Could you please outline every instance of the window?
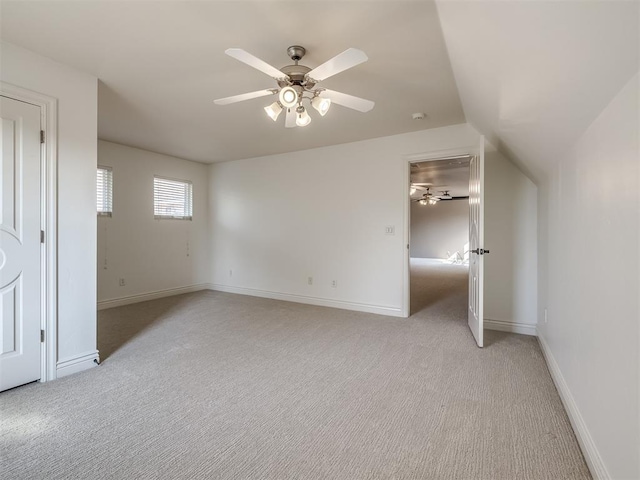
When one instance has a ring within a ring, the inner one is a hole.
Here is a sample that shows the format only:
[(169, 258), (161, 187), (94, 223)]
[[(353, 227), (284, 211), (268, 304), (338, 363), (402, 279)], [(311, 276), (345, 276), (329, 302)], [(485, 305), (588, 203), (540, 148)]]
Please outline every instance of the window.
[(154, 217), (157, 219), (177, 219), (192, 220), (192, 183), (188, 181), (183, 181), (154, 176)]
[(97, 214), (100, 216), (111, 216), (113, 211), (112, 202), (113, 176), (111, 167), (101, 167), (99, 166), (97, 170)]

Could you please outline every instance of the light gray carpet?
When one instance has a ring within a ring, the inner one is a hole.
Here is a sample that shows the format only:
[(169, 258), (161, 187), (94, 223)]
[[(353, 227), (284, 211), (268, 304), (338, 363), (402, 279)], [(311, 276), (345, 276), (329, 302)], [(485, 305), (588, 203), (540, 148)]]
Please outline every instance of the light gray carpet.
[(581, 479), (590, 477), (535, 338), (488, 331), (488, 347), (478, 350), (466, 325), (466, 271), (460, 267), (420, 267), (414, 270), (412, 303), (417, 313), (407, 320), (214, 292), (200, 292), (99, 312), (99, 344), (103, 359), (101, 367), (45, 384), (32, 384), (0, 394), (0, 477), (4, 480), (23, 478), (44, 479), (205, 479)]

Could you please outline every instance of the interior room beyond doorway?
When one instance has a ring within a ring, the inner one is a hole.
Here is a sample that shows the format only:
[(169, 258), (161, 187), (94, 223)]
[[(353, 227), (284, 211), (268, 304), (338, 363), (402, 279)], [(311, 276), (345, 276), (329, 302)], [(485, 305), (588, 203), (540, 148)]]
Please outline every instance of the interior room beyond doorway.
[(469, 156), (463, 156), (445, 159), (411, 163), (410, 180), (410, 249), (411, 313), (415, 314), (423, 309), (441, 301), (449, 302), (455, 298), (459, 308), (449, 305), (455, 310), (459, 310), (460, 319), (466, 318), (466, 312), (469, 253)]

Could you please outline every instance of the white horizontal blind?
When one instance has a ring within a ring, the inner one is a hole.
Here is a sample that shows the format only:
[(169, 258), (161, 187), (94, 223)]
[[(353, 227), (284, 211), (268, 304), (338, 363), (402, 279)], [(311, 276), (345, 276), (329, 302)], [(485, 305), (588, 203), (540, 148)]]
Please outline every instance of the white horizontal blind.
[(111, 167), (97, 167), (97, 211), (98, 215), (111, 216), (113, 211), (112, 202), (113, 176)]
[(154, 218), (181, 219), (192, 220), (192, 182), (176, 180), (156, 176), (154, 178)]

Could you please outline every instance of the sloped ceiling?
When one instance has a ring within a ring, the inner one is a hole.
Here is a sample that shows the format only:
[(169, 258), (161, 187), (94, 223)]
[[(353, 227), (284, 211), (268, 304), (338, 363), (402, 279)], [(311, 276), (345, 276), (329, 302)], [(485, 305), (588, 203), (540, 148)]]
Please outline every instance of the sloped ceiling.
[[(134, 1), (98, 0), (16, 1), (2, 0), (1, 32), (2, 39), (99, 77), (99, 136), (103, 139), (206, 163), (301, 150), (438, 127), (465, 122), (442, 34), (434, 1), (362, 1), (182, 1), (178, 0)], [(311, 109), (312, 122), (308, 127), (284, 129), (284, 114), (274, 123), (262, 109), (275, 99), (266, 97), (226, 106), (213, 105), (214, 99), (277, 86), (273, 79), (223, 54), (228, 47), (241, 47), (278, 68), (292, 63), (286, 53), (288, 45), (303, 45), (308, 51), (301, 63), (313, 68), (350, 47), (360, 48), (370, 57), (367, 62), (326, 80), (321, 86), (376, 101), (373, 111), (362, 113), (335, 105), (323, 119)], [(414, 111), (427, 113), (426, 120), (412, 121)]]
[[(206, 163), (306, 149), (449, 125), (468, 121), (535, 180), (567, 149), (638, 69), (640, 1), (481, 1), (426, 0), (296, 1), (149, 1), (127, 2), (112, 0), (74, 1), (2, 1), (1, 38), (99, 77), (99, 136), (104, 139)], [(313, 67), (351, 46), (365, 50), (370, 61), (325, 81), (327, 87), (375, 100), (377, 106), (366, 115), (336, 105), (324, 119), (314, 114), (310, 127), (285, 129), (281, 117), (276, 124), (267, 118), (261, 108), (271, 102), (269, 97), (222, 107), (213, 105), (212, 99), (275, 86), (270, 78), (224, 55), (226, 47), (242, 47), (278, 67), (290, 63), (285, 50), (291, 44), (303, 44), (309, 51), (302, 63)], [(427, 112), (427, 120), (411, 121), (412, 112)]]
[(496, 147), (508, 156), (535, 180), (544, 175), (546, 170), (570, 147), (610, 101), (638, 70), (640, 2), (634, 1), (437, 1), (443, 32), (466, 118)]

